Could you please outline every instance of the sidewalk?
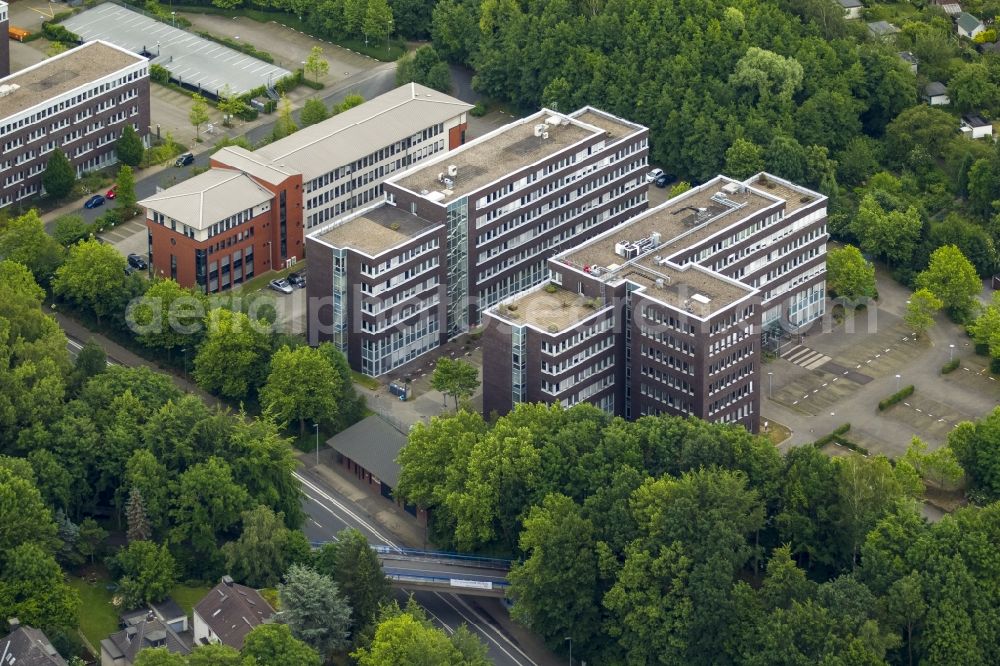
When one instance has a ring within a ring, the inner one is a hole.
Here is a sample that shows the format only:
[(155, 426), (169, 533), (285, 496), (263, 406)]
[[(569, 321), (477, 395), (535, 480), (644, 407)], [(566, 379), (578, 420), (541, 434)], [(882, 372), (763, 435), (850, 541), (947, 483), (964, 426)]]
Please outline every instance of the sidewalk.
[(336, 453), (332, 448), (324, 446), (320, 450), (320, 464), (316, 465), (314, 453), (297, 452), (296, 455), (302, 464), (301, 472), (315, 478), (345, 497), (363, 510), (359, 512), (360, 517), (371, 523), (376, 523), (384, 529), (392, 540), (402, 546), (418, 549), (429, 549), (425, 528), (417, 523), (416, 519), (393, 502), (382, 496), (374, 488), (347, 474), (336, 462)]

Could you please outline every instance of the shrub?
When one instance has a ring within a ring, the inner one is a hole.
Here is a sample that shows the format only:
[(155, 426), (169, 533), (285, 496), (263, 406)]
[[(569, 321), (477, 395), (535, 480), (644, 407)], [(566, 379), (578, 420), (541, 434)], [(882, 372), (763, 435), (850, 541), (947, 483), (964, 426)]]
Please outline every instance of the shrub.
[(552, 294), (556, 293), (558, 289), (556, 285), (551, 283), (547, 285), (546, 285), (544, 289), (547, 293)]
[(957, 369), (960, 365), (960, 359), (954, 359), (942, 366), (941, 370), (941, 374), (947, 374)]
[(169, 83), (170, 73), (168, 69), (158, 64), (150, 64), (150, 79), (156, 83), (165, 84)]
[(470, 115), (474, 117), (480, 117), (485, 116), (488, 110), (486, 106), (480, 101), (476, 103), (474, 107), (469, 111)]
[(61, 216), (55, 220), (52, 235), (59, 243), (65, 247), (72, 245), (90, 235), (92, 228), (80, 215), (71, 214)]
[(76, 44), (80, 43), (80, 37), (63, 26), (46, 20), (42, 25), (42, 33), (49, 41)]
[(896, 404), (913, 394), (914, 390), (915, 390), (913, 385), (909, 385), (878, 403), (878, 407), (879, 411), (883, 411)]
[(259, 50), (251, 44), (206, 32), (198, 32), (197, 34), (206, 39), (223, 45), (269, 63), (274, 64), (274, 57), (268, 52)]

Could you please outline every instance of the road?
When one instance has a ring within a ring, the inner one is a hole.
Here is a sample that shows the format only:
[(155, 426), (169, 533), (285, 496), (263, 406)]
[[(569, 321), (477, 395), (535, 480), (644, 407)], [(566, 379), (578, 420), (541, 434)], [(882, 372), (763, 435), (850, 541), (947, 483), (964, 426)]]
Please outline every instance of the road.
[[(337, 84), (321, 99), (329, 106), (342, 101), (349, 94), (358, 93), (367, 100), (385, 93), (395, 88), (395, 63), (388, 63), (356, 75)], [(176, 177), (178, 182), (185, 180), (194, 175), (194, 169), (199, 167), (203, 168), (209, 165), (210, 154), (208, 150), (196, 155), (193, 163), (185, 167), (172, 167), (136, 181), (135, 187), (138, 200), (154, 195), (161, 184), (169, 177)], [(275, 119), (251, 128), (243, 134), (251, 144), (255, 144), (270, 135), (273, 130)], [(86, 222), (92, 222), (107, 210), (107, 205), (89, 210), (81, 207), (78, 213)], [(293, 112), (293, 117), (298, 121), (300, 111)]]
[[(499, 666), (543, 666), (549, 662), (536, 660), (528, 656), (505, 631), (492, 615), (507, 612), (498, 599), (462, 597), (453, 593), (402, 588), (396, 592), (402, 602), (411, 593), (436, 624), (450, 633), (464, 624), (488, 645), (490, 660)], [(303, 486), (303, 507), (307, 515), (306, 524), (303, 528), (310, 541), (334, 540), (337, 532), (347, 527), (359, 529), (374, 544), (382, 544), (394, 549), (397, 545), (382, 529), (360, 514), (348, 499), (331, 489), (320, 485), (303, 469), (294, 474)], [(393, 562), (391, 568), (413, 572), (424, 571), (426, 576), (441, 573), (437, 565), (426, 562)], [(468, 579), (475, 580), (489, 578), (469, 573)], [(453, 572), (455, 565), (441, 565)]]

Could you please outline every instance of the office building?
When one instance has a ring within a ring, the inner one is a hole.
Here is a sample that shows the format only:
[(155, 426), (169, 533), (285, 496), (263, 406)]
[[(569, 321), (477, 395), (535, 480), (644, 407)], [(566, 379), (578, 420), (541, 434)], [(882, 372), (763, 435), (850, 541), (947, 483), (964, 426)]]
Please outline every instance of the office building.
[(6, 77), (10, 72), (9, 35), (8, 31), (9, 27), (9, 8), (7, 3), (0, 0), (0, 78)]
[(483, 340), (484, 412), (506, 413), (518, 402), (590, 403), (629, 419), (652, 414), (692, 415), (706, 420), (740, 423), (753, 432), (758, 430), (762, 330), (799, 330), (825, 312), (826, 197), (770, 175), (760, 174), (742, 182), (718, 177), (637, 216), (599, 236), (548, 259), (549, 282), (510, 297), (488, 311)]
[(568, 115), (545, 110), (497, 129), (462, 146), (385, 181), (386, 201), (318, 228), (307, 236), (309, 258), (309, 341), (331, 340), (345, 352), (353, 368), (373, 376), (383, 375), (479, 324), (482, 310), (547, 278), (546, 259), (554, 254), (601, 233), (646, 208), (648, 129), (588, 107)]
[(0, 80), (0, 208), (42, 193), (42, 174), (47, 164), (49, 153), (58, 148), (64, 152), (75, 167), (77, 174), (114, 164), (117, 160), (114, 145), (125, 125), (130, 125), (145, 139), (148, 133), (150, 115), (148, 65), (145, 58), (105, 42), (95, 41), (76, 47)]
[(150, 261), (154, 272), (209, 293), (229, 288), (260, 273), (289, 266), (304, 257), (304, 232), (309, 228), (382, 199), (382, 181), (390, 175), (462, 144), (470, 105), (420, 85), (411, 83), (251, 152), (239, 147), (225, 147), (212, 155), (210, 170), (139, 202), (147, 209)]

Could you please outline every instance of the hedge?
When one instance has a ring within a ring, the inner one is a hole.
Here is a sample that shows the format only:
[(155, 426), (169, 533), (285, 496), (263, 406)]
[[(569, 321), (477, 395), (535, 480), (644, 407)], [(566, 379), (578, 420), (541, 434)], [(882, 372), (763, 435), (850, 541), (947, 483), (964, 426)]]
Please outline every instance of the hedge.
[(941, 374), (947, 374), (959, 368), (960, 366), (960, 359), (954, 359), (942, 366), (941, 370)]
[(915, 390), (913, 385), (909, 385), (878, 403), (878, 407), (879, 411), (883, 411), (896, 404), (913, 394), (914, 390)]
[(228, 47), (266, 62), (270, 64), (274, 64), (274, 57), (268, 52), (259, 50), (251, 44), (206, 32), (198, 32), (197, 34), (206, 39)]
[(835, 429), (829, 434), (822, 437), (816, 440), (813, 445), (817, 448), (821, 448), (831, 443), (835, 443), (839, 445), (867, 456), (869, 453), (868, 449), (853, 442), (843, 437), (851, 428), (851, 423), (845, 423)]

